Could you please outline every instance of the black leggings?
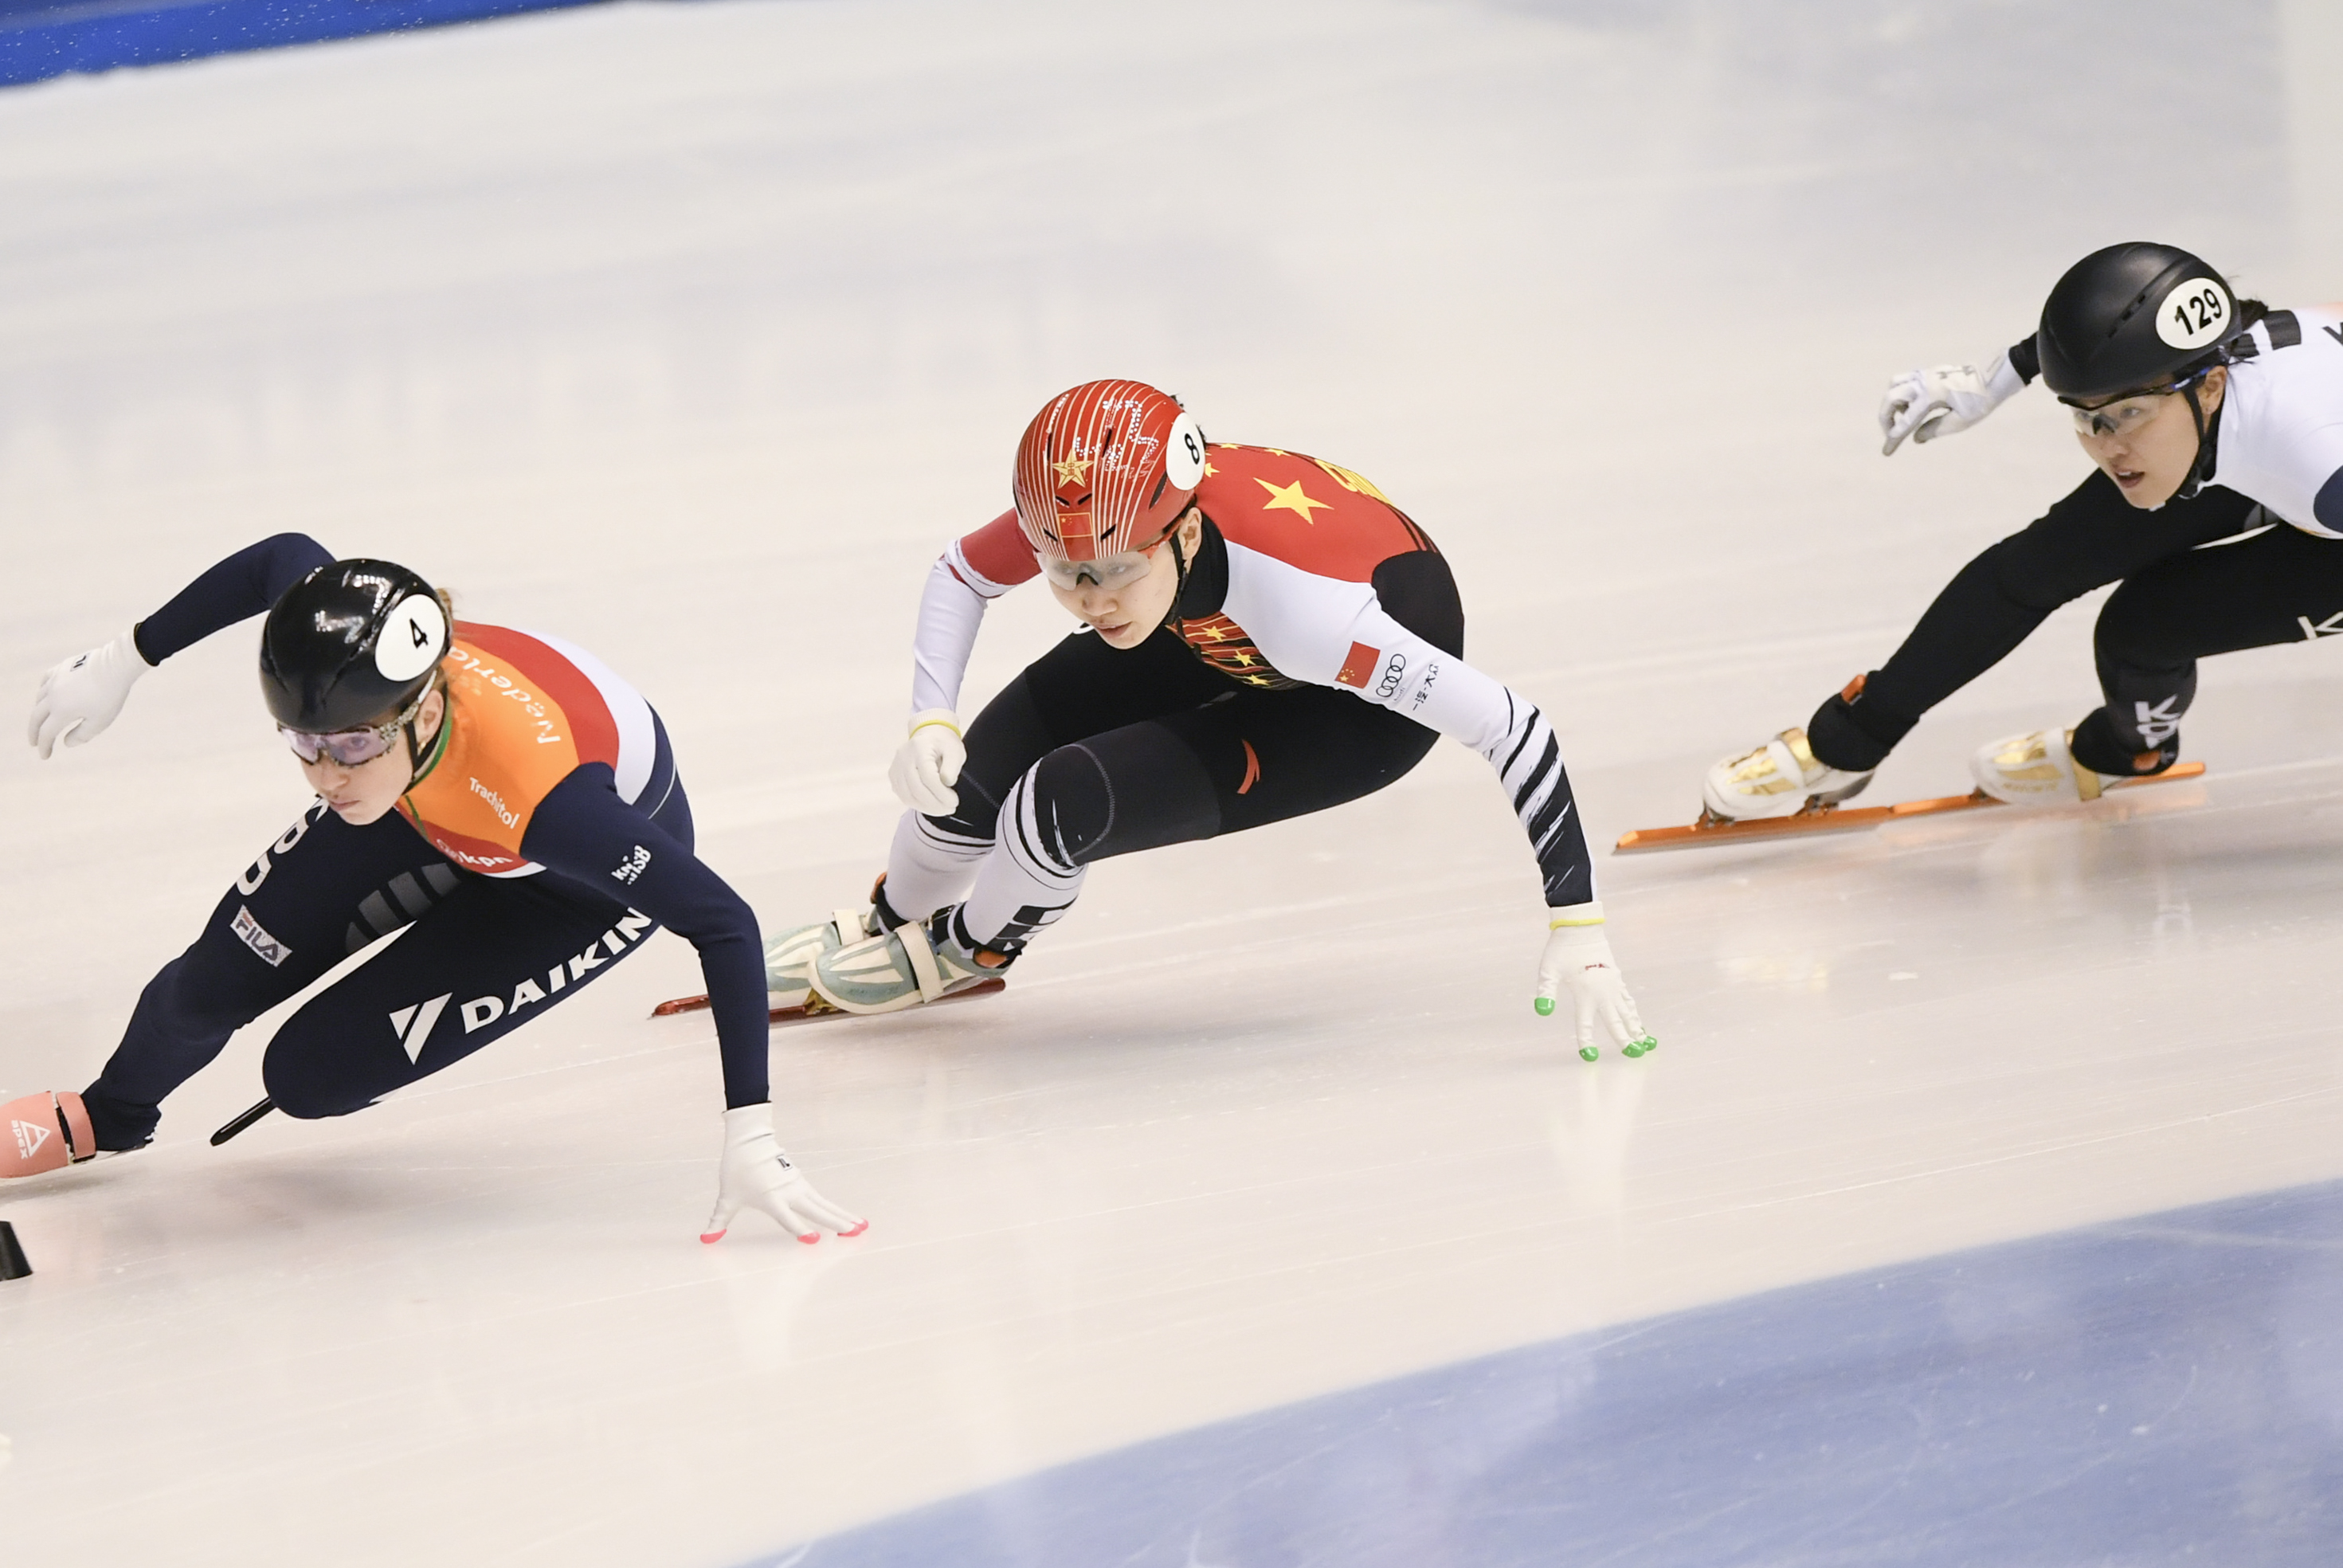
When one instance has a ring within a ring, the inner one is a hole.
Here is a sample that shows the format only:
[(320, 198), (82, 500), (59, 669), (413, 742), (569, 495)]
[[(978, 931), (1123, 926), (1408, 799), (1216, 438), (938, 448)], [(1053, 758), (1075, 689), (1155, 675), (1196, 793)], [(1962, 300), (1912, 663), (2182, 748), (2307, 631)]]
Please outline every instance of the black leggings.
[(2188, 551), (2127, 578), (2102, 608), (2094, 636), (2097, 668), (2106, 703), (2077, 726), (2073, 750), (2084, 766), (2106, 774), (2159, 770), (2177, 757), (2177, 725), (2196, 697), (2197, 658), (2252, 648), (2343, 634), (2343, 545), (2281, 525), (2248, 540)]
[[(273, 1037), (263, 1060), (265, 1089), (279, 1109), (302, 1119), (347, 1114), (467, 1057), (585, 984), (649, 936), (656, 924), (600, 890), (550, 872), (498, 879), (457, 870), (396, 812), (363, 829), (349, 826), (317, 801), (256, 859), (222, 899), (198, 939), (146, 986), (118, 1048), (85, 1095), (100, 1149), (135, 1149), (153, 1135), (162, 1098), (216, 1057), (235, 1030), (316, 981), (345, 958), (398, 930), (406, 934), (309, 1000)], [(694, 840), (689, 807), (679, 781), (653, 819), (688, 848)]]
[(2132, 508), (2107, 476), (2096, 470), (2035, 523), (1983, 551), (1946, 584), (1890, 659), (1866, 676), (1853, 702), (1843, 694), (1826, 700), (1808, 722), (1809, 739), (1821, 761), (1853, 771), (1875, 768), (1925, 713), (2005, 657), (2058, 607), (2107, 582), (2122, 583), (2103, 609), (2096, 631), (2097, 664), (2106, 703), (2076, 727), (2075, 755), (2086, 767), (2107, 775), (2157, 771), (2177, 759), (2177, 724), (2196, 694), (2196, 659), (2212, 654), (2343, 632), (2343, 545), (2278, 524), (2247, 538), (2239, 533), (2272, 521), (2250, 498), (2217, 485), (2151, 511)]
[(1268, 689), (1244, 687), (1204, 665), (1168, 630), (1136, 648), (1119, 651), (1091, 632), (1070, 635), (1002, 690), (970, 725), (957, 811), (944, 818), (907, 818), (887, 884), (890, 914), (915, 919), (950, 900), (999, 839), (1011, 866), (987, 867), (966, 907), (969, 937), (1008, 952), (1071, 904), (1086, 865), (1102, 859), (1262, 826), (1360, 799), (1402, 778), (1425, 756), (1437, 738), (1433, 730), (1343, 691), (1314, 687)]

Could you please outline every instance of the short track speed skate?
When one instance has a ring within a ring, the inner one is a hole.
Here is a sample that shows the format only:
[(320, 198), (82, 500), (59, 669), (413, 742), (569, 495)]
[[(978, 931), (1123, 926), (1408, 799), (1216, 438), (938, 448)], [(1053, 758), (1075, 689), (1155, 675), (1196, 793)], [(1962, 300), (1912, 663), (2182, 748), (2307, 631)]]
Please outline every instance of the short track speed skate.
[[(1613, 852), (1621, 854), (1695, 848), (1871, 829), (1890, 822), (2006, 804), (1980, 789), (1968, 794), (1913, 800), (1886, 806), (1855, 808), (1820, 802), (1789, 816), (1736, 821), (1722, 818), (1705, 807), (1694, 824), (1629, 831), (1619, 839)], [(2154, 775), (2107, 781), (2105, 794), (2197, 778), (2205, 772), (2204, 763), (2187, 761)]]
[[(769, 1009), (769, 1019), (771, 1025), (796, 1024), (826, 1019), (862, 1016), (834, 1007), (814, 992), (804, 1002)], [(990, 979), (939, 997), (932, 1005), (974, 1000), (997, 995), (1006, 989), (1005, 980)], [(664, 1017), (709, 1009), (709, 997), (700, 994), (669, 1000), (654, 1006), (652, 1017)]]

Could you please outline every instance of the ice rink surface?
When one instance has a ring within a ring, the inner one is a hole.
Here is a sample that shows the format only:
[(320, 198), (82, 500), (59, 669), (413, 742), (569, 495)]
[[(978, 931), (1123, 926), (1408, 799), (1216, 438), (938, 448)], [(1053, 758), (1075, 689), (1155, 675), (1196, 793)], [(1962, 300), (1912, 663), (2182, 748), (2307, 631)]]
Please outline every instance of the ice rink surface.
[[(784, 1141), (870, 1232), (809, 1249), (748, 1223), (703, 1248), (721, 1103), (709, 1026), (645, 1014), (698, 980), (671, 937), (509, 1040), (357, 1118), (204, 1137), (256, 1096), (265, 1019), (172, 1101), (152, 1150), (0, 1193), (38, 1273), (0, 1287), (0, 1532), (8, 1563), (686, 1564), (2331, 1563), (2343, 1558), (2343, 1095), (2334, 999), (2343, 901), (2343, 664), (2294, 646), (2211, 661), (2184, 743), (2208, 776), (2064, 812), (1983, 812), (1808, 844), (1600, 862), (1616, 950), (1664, 1050), (1585, 1067), (1528, 1004), (1544, 920), (1520, 829), (1482, 762), (1453, 745), (1369, 801), (1253, 835), (1107, 863), (996, 1002), (776, 1032), (771, 1058)], [(779, 924), (859, 896), (883, 857), (919, 580), (941, 544), (1004, 507), (1012, 443), (1041, 399), (1080, 378), (1130, 374), (1181, 391), (1214, 437), (1297, 448), (1366, 472), (1443, 546), (1466, 596), (1469, 657), (1545, 708), (1596, 839), (1690, 818), (1703, 764), (1789, 723), (1888, 650), (1946, 577), (2082, 477), (2061, 413), (2037, 390), (1962, 437), (1882, 460), (1871, 411), (1887, 374), (2008, 345), (2077, 256), (2126, 237), (2188, 245), (2278, 305), (2343, 298), (2343, 25), (2327, 5), (1324, 0), (1181, 6), (729, 0), (629, 5), (39, 85), (0, 96), (0, 669), (21, 700), (46, 664), (117, 633), (218, 557), (280, 528), (414, 565), (474, 615), (588, 646), (661, 709), (715, 864)], [(0, 1094), (88, 1081), (145, 982), (307, 798), (254, 698), (249, 627), (171, 660), (86, 749), (1, 753)], [(1976, 742), (2088, 711), (2092, 600), (2072, 608), (1916, 730), (1874, 786), (1885, 799), (1958, 790)], [(993, 610), (965, 709), (1065, 629), (1031, 588)]]

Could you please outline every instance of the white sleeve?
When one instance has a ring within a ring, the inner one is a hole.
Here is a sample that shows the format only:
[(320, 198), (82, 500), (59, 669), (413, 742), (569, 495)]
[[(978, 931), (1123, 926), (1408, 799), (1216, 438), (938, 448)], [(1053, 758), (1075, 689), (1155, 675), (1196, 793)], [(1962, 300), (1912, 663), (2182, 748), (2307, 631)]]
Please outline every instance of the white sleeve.
[(1370, 603), (1355, 620), (1353, 644), (1379, 652), (1357, 695), (1455, 739), (1482, 755), (1497, 772), (1541, 867), (1547, 905), (1560, 908), (1595, 898), (1591, 860), (1555, 735), (1538, 708), (1495, 679), (1398, 624), (1378, 603)]
[(1247, 560), (1243, 615), (1231, 609), (1275, 667), (1293, 678), (1350, 689), (1362, 698), (1457, 739), (1482, 755), (1498, 773), (1541, 866), (1549, 907), (1572, 905), (1595, 898), (1590, 858), (1554, 732), (1537, 708), (1501, 683), (1402, 626), (1382, 606), (1370, 587), (1317, 577), (1282, 564)]
[(938, 709), (955, 709), (967, 667), (989, 600), (1006, 589), (997, 588), (989, 595), (971, 584), (987, 581), (961, 564), (956, 570), (957, 542), (932, 567), (921, 596), (915, 629), (912, 713)]

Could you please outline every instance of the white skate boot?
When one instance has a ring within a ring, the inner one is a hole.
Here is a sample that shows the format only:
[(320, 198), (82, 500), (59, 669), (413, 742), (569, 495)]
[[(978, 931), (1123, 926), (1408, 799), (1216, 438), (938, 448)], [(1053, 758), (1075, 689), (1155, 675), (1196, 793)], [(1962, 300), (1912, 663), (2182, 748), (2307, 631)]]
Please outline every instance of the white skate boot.
[(1726, 758), (1711, 766), (1704, 777), (1703, 798), (1709, 817), (1735, 821), (1789, 817), (1813, 807), (1837, 804), (1860, 793), (1870, 782), (1874, 770), (1851, 772), (1828, 767), (1813, 755), (1805, 729), (1793, 727), (1754, 750)]
[(888, 1012), (934, 1000), (981, 984), (1008, 965), (1009, 956), (980, 948), (969, 948), (953, 932), (959, 905), (949, 906), (925, 922), (914, 921), (820, 954), (814, 962), (810, 987), (822, 1002), (856, 1014)]
[(765, 940), (764, 951), (769, 1008), (800, 1007), (808, 1003), (814, 964), (822, 955), (871, 936), (876, 925), (872, 911), (840, 908), (823, 921), (790, 928)]
[(2070, 749), (2073, 732), (2049, 729), (1993, 740), (1977, 749), (1971, 759), (1971, 771), (1981, 791), (2003, 802), (2016, 804), (2068, 803), (2098, 799), (2107, 781), (2100, 775), (2074, 762)]

